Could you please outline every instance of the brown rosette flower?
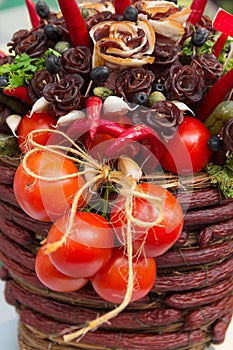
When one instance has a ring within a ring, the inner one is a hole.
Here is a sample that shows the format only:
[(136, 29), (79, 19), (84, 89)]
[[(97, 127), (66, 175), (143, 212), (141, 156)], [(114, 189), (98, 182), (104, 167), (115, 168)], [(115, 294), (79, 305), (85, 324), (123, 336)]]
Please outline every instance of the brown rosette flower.
[(141, 67), (144, 65), (153, 63), (154, 59), (151, 55), (153, 53), (155, 41), (155, 33), (148, 21), (138, 21), (138, 23), (127, 21), (122, 21), (118, 22), (114, 21), (104, 21), (94, 26), (90, 31), (90, 35), (94, 43), (93, 62), (92, 61), (93, 67), (104, 65), (117, 70), (132, 67)]
[(212, 21), (209, 16), (203, 15), (205, 16), (202, 16), (199, 22), (195, 27), (197, 28), (201, 27), (202, 28), (204, 27), (205, 28), (209, 31), (209, 35), (214, 34), (216, 33), (214, 32), (216, 32), (214, 28), (213, 29)]
[(202, 76), (193, 66), (186, 65), (184, 66), (180, 64), (176, 64), (170, 69), (169, 75), (164, 84), (166, 89), (169, 100), (176, 100), (181, 101), (189, 105), (198, 102), (202, 98), (205, 85), (204, 80)]
[(81, 1), (79, 5), (81, 9), (86, 9), (88, 13), (89, 16), (92, 16), (99, 13), (104, 12), (110, 12), (113, 14), (115, 11), (115, 9), (112, 1), (108, 1), (92, 2), (87, 2), (89, 1), (82, 3)]
[(224, 148), (228, 151), (233, 151), (233, 118), (232, 118), (228, 120), (228, 121), (223, 128), (220, 134), (220, 136), (223, 142), (224, 146)]
[(81, 74), (81, 75), (89, 73), (91, 68), (91, 51), (89, 48), (82, 46), (76, 46), (78, 47), (70, 48), (64, 52), (61, 58), (61, 71), (70, 74)]
[(102, 11), (104, 12), (97, 13), (91, 16), (88, 16), (85, 20), (86, 25), (89, 31), (93, 26), (94, 26), (99, 23), (105, 21), (112, 20), (112, 13), (109, 11)]
[(83, 83), (81, 76), (75, 75), (69, 75), (59, 81), (47, 84), (43, 90), (43, 95), (45, 99), (50, 103), (47, 108), (47, 112), (52, 115), (58, 117), (66, 114), (72, 110), (80, 109), (81, 97), (80, 89)]
[(149, 126), (155, 130), (160, 136), (164, 141), (166, 141), (174, 137), (180, 124), (182, 123), (184, 118), (183, 114), (177, 106), (173, 102), (169, 101), (159, 101), (154, 103), (151, 109), (139, 109), (139, 111), (136, 110), (133, 114), (132, 119), (135, 124), (141, 123)]
[(9, 55), (8, 55), (6, 56), (5, 56), (1, 58), (0, 59), (0, 66), (4, 65), (5, 64), (10, 64), (14, 61), (14, 57)]
[(116, 93), (118, 96), (123, 97), (123, 99), (128, 101), (131, 102), (135, 94), (139, 92), (144, 92), (148, 94), (150, 93), (151, 89), (151, 85), (155, 78), (155, 76), (153, 72), (144, 68), (140, 67), (136, 68), (130, 68), (121, 72), (116, 79), (115, 83), (115, 87)]
[(205, 82), (205, 86), (207, 87), (213, 85), (221, 76), (223, 72), (223, 67), (221, 63), (218, 60), (215, 55), (211, 54), (203, 54), (201, 55), (196, 55), (192, 57), (192, 61), (191, 65), (202, 74)]
[(12, 40), (6, 45), (9, 46), (9, 52), (11, 53), (14, 51), (16, 55), (20, 55), (24, 53), (28, 54), (31, 57), (39, 57), (43, 56), (43, 55), (49, 47), (49, 42), (44, 32), (45, 31), (39, 30), (36, 31), (32, 30), (28, 30), (22, 29), (14, 33)]
[(41, 70), (36, 73), (30, 82), (28, 86), (28, 93), (31, 100), (34, 104), (36, 101), (36, 100), (43, 96), (43, 91), (46, 85), (52, 83), (56, 81), (56, 77), (54, 74), (50, 74), (46, 69), (42, 70)]
[(4, 104), (2, 103), (0, 103), (0, 132), (2, 133), (6, 133), (10, 131), (10, 130), (6, 123), (5, 122), (8, 116), (12, 114), (12, 113), (11, 109)]
[(192, 10), (188, 7), (183, 7), (181, 10), (175, 3), (166, 1), (138, 1), (133, 5), (139, 10), (139, 18), (144, 18), (146, 17), (152, 26), (156, 34), (162, 35), (167, 38), (173, 42), (177, 42), (181, 38), (184, 33), (184, 27), (187, 19)]
[(179, 58), (181, 54), (181, 48), (177, 45), (173, 45), (165, 42), (159, 41), (160, 42), (156, 41), (155, 47), (153, 55), (155, 58), (155, 60), (150, 69), (154, 72), (157, 79), (166, 78), (172, 65), (179, 60)]

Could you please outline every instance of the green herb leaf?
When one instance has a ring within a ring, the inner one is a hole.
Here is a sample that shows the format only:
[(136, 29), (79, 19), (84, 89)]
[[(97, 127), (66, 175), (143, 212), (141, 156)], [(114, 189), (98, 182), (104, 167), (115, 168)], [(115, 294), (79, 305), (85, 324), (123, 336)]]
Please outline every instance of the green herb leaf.
[(28, 84), (33, 77), (35, 73), (39, 70), (44, 68), (44, 59), (42, 58), (32, 58), (28, 55), (25, 53), (21, 54), (23, 55), (17, 55), (12, 63), (0, 66), (0, 75), (2, 75), (7, 76), (8, 80), (8, 84), (7, 87), (10, 88), (16, 88), (20, 86), (24, 86)]
[(226, 198), (233, 198), (233, 152), (228, 152), (226, 162), (224, 166), (214, 165), (216, 164), (211, 164), (207, 165), (206, 170), (210, 178), (211, 182), (213, 186), (218, 186)]

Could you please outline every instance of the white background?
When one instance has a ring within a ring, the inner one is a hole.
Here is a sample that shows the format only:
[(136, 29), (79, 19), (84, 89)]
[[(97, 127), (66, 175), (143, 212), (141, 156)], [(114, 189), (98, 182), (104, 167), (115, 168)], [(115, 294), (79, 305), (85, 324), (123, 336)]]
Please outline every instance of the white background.
[[(15, 312), (14, 308), (6, 304), (4, 298), (4, 283), (0, 281), (0, 350), (18, 350), (17, 341), (17, 316)], [(6, 50), (6, 42), (10, 41), (12, 35), (16, 30), (29, 27), (28, 16), (25, 7), (18, 7), (20, 8), (12, 9), (9, 11), (0, 11), (0, 49)], [(233, 350), (233, 321), (228, 331), (226, 340), (223, 344), (219, 346), (215, 346), (214, 350)]]

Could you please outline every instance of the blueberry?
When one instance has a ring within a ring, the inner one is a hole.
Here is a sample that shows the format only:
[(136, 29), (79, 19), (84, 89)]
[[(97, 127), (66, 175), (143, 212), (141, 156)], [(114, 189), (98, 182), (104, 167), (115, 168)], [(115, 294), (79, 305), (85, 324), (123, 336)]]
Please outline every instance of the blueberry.
[(209, 33), (207, 29), (205, 28), (198, 28), (194, 33), (192, 38), (191, 41), (194, 46), (199, 47), (203, 46), (207, 40), (208, 38)]
[(6, 86), (8, 83), (8, 78), (5, 76), (0, 76), (0, 88), (2, 88), (6, 87)]
[(220, 150), (222, 146), (222, 142), (218, 136), (211, 136), (207, 142), (208, 147), (212, 152), (216, 152), (220, 151)]
[(110, 72), (109, 68), (105, 66), (98, 66), (91, 71), (90, 76), (91, 80), (97, 85), (103, 84), (108, 79)]
[(50, 10), (48, 5), (42, 0), (40, 0), (36, 3), (35, 8), (35, 9), (40, 18), (44, 19), (48, 18), (50, 14)]
[(129, 7), (126, 7), (123, 15), (123, 20), (135, 22), (137, 22), (138, 16), (138, 11), (135, 7), (131, 6), (127, 6)]
[(58, 42), (62, 40), (62, 32), (60, 28), (54, 25), (50, 24), (49, 24), (44, 27), (44, 31), (48, 39), (54, 42)]
[(58, 57), (52, 54), (49, 54), (45, 59), (45, 65), (48, 72), (52, 74), (57, 74), (60, 70), (60, 61)]
[(148, 94), (147, 94), (144, 92), (139, 92), (135, 94), (132, 100), (133, 103), (147, 107), (149, 103), (149, 98)]
[(152, 92), (157, 91), (161, 93), (166, 96), (166, 90), (163, 84), (162, 83), (154, 82), (152, 85)]

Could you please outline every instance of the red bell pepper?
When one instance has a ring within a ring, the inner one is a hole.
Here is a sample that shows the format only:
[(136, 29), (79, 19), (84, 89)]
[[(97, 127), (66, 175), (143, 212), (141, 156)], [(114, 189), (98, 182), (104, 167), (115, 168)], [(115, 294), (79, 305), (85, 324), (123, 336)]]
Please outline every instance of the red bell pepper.
[(115, 0), (114, 2), (115, 10), (116, 14), (123, 15), (126, 7), (130, 6), (131, 2), (130, 0)]
[(192, 11), (190, 15), (189, 16), (187, 21), (194, 25), (195, 25), (200, 21), (203, 14), (208, 1), (209, 0), (193, 0), (191, 5), (190, 7)]
[(213, 52), (216, 57), (218, 58), (228, 38), (228, 36), (233, 36), (233, 15), (232, 15), (226, 11), (220, 8), (217, 12), (212, 22), (212, 25), (214, 29), (221, 32), (222, 33), (216, 42), (213, 48)]
[(215, 43), (213, 47), (213, 53), (216, 57), (217, 59), (221, 53), (222, 50), (224, 46), (225, 45), (228, 38), (228, 35), (224, 33), (222, 33), (219, 37)]
[(32, 105), (32, 101), (30, 99), (28, 94), (28, 90), (27, 87), (21, 86), (20, 86), (16, 88), (9, 88), (5, 87), (3, 91), (5, 95), (17, 98), (26, 103), (30, 105)]
[(233, 35), (233, 15), (226, 11), (221, 8), (219, 8), (212, 22), (212, 25), (214, 29), (223, 33), (227, 34), (227, 35), (232, 37)]
[(65, 21), (73, 46), (82, 46), (91, 47), (91, 42), (89, 34), (87, 27), (76, 0), (58, 0), (59, 5)]
[(35, 9), (35, 5), (33, 1), (31, 0), (25, 0), (26, 5), (27, 7), (31, 22), (33, 29), (36, 30), (39, 26), (40, 22), (40, 18)]
[(198, 104), (195, 111), (196, 114), (199, 119), (200, 120), (204, 122), (210, 115), (214, 110), (224, 99), (227, 95), (233, 88), (233, 68), (229, 71), (218, 80), (208, 91), (204, 97)]

